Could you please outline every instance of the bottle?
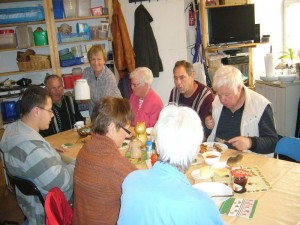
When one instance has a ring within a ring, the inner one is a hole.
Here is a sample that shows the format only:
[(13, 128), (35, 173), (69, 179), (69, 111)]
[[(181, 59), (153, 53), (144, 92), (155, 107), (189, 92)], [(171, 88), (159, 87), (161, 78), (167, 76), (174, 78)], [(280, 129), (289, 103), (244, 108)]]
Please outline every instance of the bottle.
[(152, 144), (153, 146), (152, 141), (148, 141), (147, 140), (146, 145), (147, 158), (150, 159), (152, 154)]

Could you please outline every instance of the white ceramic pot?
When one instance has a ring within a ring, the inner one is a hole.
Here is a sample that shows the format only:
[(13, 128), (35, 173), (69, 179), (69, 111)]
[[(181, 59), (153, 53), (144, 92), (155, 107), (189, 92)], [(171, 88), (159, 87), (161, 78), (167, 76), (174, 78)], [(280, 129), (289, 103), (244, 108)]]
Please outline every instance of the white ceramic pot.
[(74, 90), (75, 88), (75, 100), (89, 100), (90, 98), (90, 89), (89, 87), (86, 79), (79, 79), (77, 80), (76, 81), (75, 86)]

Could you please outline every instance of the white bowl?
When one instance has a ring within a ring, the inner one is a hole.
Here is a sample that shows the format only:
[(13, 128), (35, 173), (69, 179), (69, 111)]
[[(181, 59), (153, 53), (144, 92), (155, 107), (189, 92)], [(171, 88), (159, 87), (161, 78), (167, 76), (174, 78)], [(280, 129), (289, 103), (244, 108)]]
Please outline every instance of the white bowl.
[(211, 165), (218, 163), (220, 161), (221, 153), (216, 151), (208, 151), (210, 152), (206, 152), (202, 154), (202, 155), (204, 159), (206, 164)]
[(278, 76), (279, 81), (283, 82), (284, 83), (292, 83), (295, 79), (296, 81), (296, 75), (281, 75), (283, 76)]

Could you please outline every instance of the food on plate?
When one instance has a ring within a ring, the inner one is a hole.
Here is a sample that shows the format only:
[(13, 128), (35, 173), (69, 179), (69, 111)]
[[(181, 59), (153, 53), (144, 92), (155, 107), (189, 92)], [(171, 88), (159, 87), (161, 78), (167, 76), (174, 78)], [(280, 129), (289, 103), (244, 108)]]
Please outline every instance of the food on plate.
[(230, 173), (229, 169), (225, 168), (212, 168), (215, 174), (216, 174), (220, 177), (223, 177), (229, 174)]
[(219, 144), (218, 143), (214, 143), (213, 148), (217, 150), (218, 152), (222, 152), (223, 151), (223, 147)]
[(200, 151), (198, 152), (203, 153), (209, 151), (213, 151), (215, 150), (219, 152), (223, 152), (224, 150), (224, 146), (221, 145), (223, 144), (216, 143), (212, 143), (212, 145), (210, 145), (207, 143), (202, 143), (200, 146)]

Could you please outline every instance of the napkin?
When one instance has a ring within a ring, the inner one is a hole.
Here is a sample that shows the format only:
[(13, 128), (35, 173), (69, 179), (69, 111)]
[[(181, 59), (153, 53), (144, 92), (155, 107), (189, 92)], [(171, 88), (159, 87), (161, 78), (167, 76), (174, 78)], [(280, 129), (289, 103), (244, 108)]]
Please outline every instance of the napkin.
[(266, 77), (270, 77), (274, 76), (274, 71), (275, 73), (274, 68), (274, 58), (272, 53), (267, 54), (264, 58), (265, 63), (265, 67)]
[(246, 218), (253, 218), (258, 201), (259, 200), (248, 199), (234, 198), (230, 198), (226, 201), (225, 202), (224, 201), (219, 210), (221, 214), (225, 214), (229, 216), (241, 217)]

